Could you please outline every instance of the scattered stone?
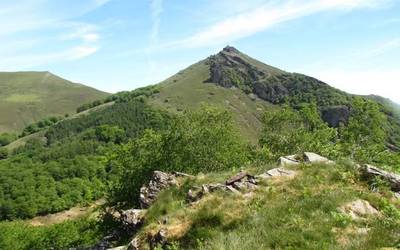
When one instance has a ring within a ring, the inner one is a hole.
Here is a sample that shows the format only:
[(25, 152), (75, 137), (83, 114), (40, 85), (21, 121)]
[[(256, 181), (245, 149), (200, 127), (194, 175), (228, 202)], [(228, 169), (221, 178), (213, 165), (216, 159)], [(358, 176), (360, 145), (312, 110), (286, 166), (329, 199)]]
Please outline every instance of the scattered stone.
[(373, 216), (371, 215), (379, 216), (380, 212), (376, 209), (367, 201), (359, 199), (355, 201), (348, 203), (338, 209), (343, 213), (349, 215), (351, 218), (356, 220), (362, 218), (360, 217)]
[[(237, 190), (253, 190), (257, 188), (257, 185), (251, 182), (247, 181), (243, 182), (236, 182), (233, 184), (232, 185), (233, 188)], [(229, 185), (228, 187), (230, 187)]]
[(130, 209), (122, 212), (121, 215), (120, 219), (126, 231), (136, 231), (143, 223), (144, 217), (146, 210), (136, 209)]
[(235, 183), (236, 182), (240, 181), (244, 178), (250, 176), (247, 172), (240, 172), (240, 173), (234, 176), (228, 180), (226, 181), (226, 185), (231, 185)]
[(292, 177), (296, 175), (297, 173), (296, 171), (284, 169), (285, 168), (276, 168), (269, 170), (265, 173), (258, 176), (256, 177), (263, 179), (268, 179), (272, 177), (282, 177), (280, 176)]
[(394, 195), (397, 199), (400, 199), (400, 192), (395, 192)]
[(298, 165), (300, 164), (300, 160), (299, 162), (295, 157), (297, 157), (294, 155), (290, 155), (292, 156), (288, 156), (280, 157), (278, 161), (278, 165), (281, 167), (291, 166)]
[(241, 194), (238, 190), (231, 186), (226, 186), (227, 190), (231, 191), (233, 193), (237, 194)]
[(154, 171), (153, 176), (148, 185), (143, 186), (140, 190), (140, 200), (139, 200), (141, 208), (148, 208), (156, 200), (159, 193), (163, 190), (173, 185), (177, 184), (175, 175), (170, 174), (159, 171)]
[(304, 152), (304, 158), (305, 162), (310, 163), (316, 163), (331, 164), (334, 162), (326, 158), (315, 153), (309, 152)]
[(390, 184), (393, 191), (395, 192), (399, 192), (400, 190), (400, 175), (386, 171), (371, 165), (365, 164), (361, 170), (366, 177), (379, 177), (386, 181)]

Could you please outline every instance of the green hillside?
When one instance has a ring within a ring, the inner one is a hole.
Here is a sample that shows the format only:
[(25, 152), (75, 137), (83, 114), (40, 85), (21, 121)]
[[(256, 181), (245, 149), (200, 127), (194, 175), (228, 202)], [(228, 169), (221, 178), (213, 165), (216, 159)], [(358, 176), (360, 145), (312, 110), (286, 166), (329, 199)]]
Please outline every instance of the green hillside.
[(105, 98), (108, 94), (83, 85), (70, 82), (48, 72), (0, 72), (0, 133), (13, 131), (18, 132), (31, 123), (50, 116), (62, 116), (68, 113), (70, 114), (75, 113), (76, 108), (81, 105), (99, 99)]
[[(399, 246), (400, 205), (396, 197), (400, 191), (399, 185), (388, 182), (397, 178), (394, 173), (388, 178), (367, 178), (361, 174), (360, 167), (371, 163), (385, 171), (400, 172), (400, 155), (398, 151), (400, 128), (400, 120), (387, 103), (375, 98), (350, 95), (312, 77), (280, 70), (251, 58), (232, 47), (227, 47), (221, 52), (191, 66), (159, 84), (116, 94), (83, 105), (78, 108), (82, 112), (43, 127), (39, 132), (22, 138), (0, 150), (0, 249), (105, 249), (129, 244), (134, 238), (147, 249), (252, 249), (332, 249), (339, 244), (343, 249), (363, 249)], [(260, 176), (270, 169), (280, 166), (276, 161), (287, 155), (294, 155), (282, 160), (297, 163), (285, 169), (297, 172), (296, 178), (280, 178), (257, 182), (254, 190), (228, 187), (227, 180), (242, 170)], [(102, 198), (107, 198), (104, 206), (94, 215), (43, 227), (33, 227), (25, 220), (82, 206), (87, 206)], [(339, 209), (345, 205), (359, 200), (372, 206), (374, 215), (358, 221)], [(194, 175), (174, 182), (177, 186), (155, 195), (149, 189), (161, 191), (166, 185), (152, 187), (164, 178), (152, 179), (154, 170), (181, 176), (178, 172)], [(130, 209), (138, 209), (148, 207), (143, 223), (133, 229), (118, 213)], [(305, 152), (315, 152), (336, 162), (308, 164)], [(11, 100), (28, 100), (32, 102), (37, 98), (20, 90)], [(143, 206), (143, 199), (155, 199), (155, 204)], [(199, 190), (205, 193), (196, 201)], [(163, 230), (167, 230), (167, 236), (159, 235)]]

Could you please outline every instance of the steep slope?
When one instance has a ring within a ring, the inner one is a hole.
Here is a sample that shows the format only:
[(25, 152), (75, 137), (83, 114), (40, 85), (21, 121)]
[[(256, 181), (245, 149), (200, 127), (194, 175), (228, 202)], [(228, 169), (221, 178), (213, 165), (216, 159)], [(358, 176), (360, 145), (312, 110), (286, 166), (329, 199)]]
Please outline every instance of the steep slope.
[(19, 131), (27, 125), (33, 122), (49, 116), (61, 116), (67, 113), (74, 113), (77, 107), (85, 103), (106, 97), (108, 94), (86, 86), (68, 81), (48, 72), (2, 72), (0, 76), (0, 132), (11, 131)]
[[(228, 46), (219, 53), (193, 65), (157, 85), (160, 92), (150, 98), (150, 103), (174, 112), (198, 107), (203, 103), (224, 107), (231, 111), (244, 137), (252, 141), (256, 141), (260, 130), (260, 119), (265, 110), (278, 109), (286, 103), (294, 107), (298, 107), (305, 103), (315, 102), (321, 112), (322, 119), (333, 127), (338, 127), (340, 123), (346, 123), (350, 115), (352, 102), (355, 96), (332, 87), (327, 84), (312, 77), (296, 73), (289, 73), (263, 63), (252, 58), (232, 47)], [(399, 146), (400, 142), (400, 119), (396, 110), (391, 103), (380, 97), (364, 97), (380, 104), (383, 112), (388, 116), (390, 124), (390, 143)]]
[(224, 108), (232, 112), (234, 119), (239, 126), (240, 132), (248, 139), (252, 141), (256, 141), (261, 127), (261, 116), (265, 110), (276, 108), (271, 104), (253, 96), (249, 96), (238, 88), (224, 88), (212, 83), (207, 83), (207, 80), (210, 79), (210, 66), (208, 60), (204, 60), (191, 66), (172, 77), (159, 84), (159, 93), (150, 97), (150, 103), (159, 107), (164, 108), (172, 112), (178, 112), (188, 108), (191, 109), (197, 108), (203, 104), (209, 104)]

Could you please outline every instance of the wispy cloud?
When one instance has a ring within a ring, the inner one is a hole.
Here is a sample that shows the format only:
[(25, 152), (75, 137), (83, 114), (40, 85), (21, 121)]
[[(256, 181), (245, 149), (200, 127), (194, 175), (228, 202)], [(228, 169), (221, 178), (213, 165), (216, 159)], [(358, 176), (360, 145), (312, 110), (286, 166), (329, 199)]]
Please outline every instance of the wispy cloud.
[(351, 10), (357, 8), (371, 8), (376, 7), (388, 2), (390, 0), (302, 0), (296, 1), (287, 0), (283, 1), (275, 1), (269, 2), (256, 8), (230, 17), (216, 23), (186, 38), (170, 44), (169, 46), (199, 47), (226, 43), (252, 35), (265, 30), (281, 23), (316, 13), (331, 10)]
[(153, 44), (157, 43), (158, 39), (161, 22), (161, 15), (163, 11), (163, 0), (152, 0), (151, 3), (150, 10), (151, 8), (152, 27), (150, 35), (150, 42)]
[(64, 61), (77, 60), (93, 54), (100, 49), (99, 41), (101, 37), (100, 30), (96, 25), (82, 22), (75, 22), (74, 20), (100, 7), (111, 0), (82, 0), (73, 4), (69, 1), (65, 0), (56, 1), (46, 0), (34, 1), (36, 0), (22, 0), (17, 2), (6, 1), (0, 3), (0, 38), (2, 45), (0, 48), (0, 56), (5, 63), (0, 63), (0, 70), (18, 70), (42, 65), (43, 64)]
[(146, 49), (146, 54), (147, 62), (149, 66), (149, 69), (147, 78), (152, 78), (156, 71), (156, 63), (153, 59), (153, 57), (152, 53), (154, 48), (158, 46), (159, 36), (161, 21), (161, 16), (163, 12), (163, 0), (150, 0), (150, 7), (151, 23), (152, 21), (151, 28), (152, 26), (151, 31), (149, 37), (149, 45)]

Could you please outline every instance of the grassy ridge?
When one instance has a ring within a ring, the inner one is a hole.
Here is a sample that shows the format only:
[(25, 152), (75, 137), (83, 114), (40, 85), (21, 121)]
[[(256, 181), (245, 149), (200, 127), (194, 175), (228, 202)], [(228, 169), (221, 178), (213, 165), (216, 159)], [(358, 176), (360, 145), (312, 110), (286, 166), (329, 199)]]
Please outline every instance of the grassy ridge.
[(18, 131), (27, 125), (33, 122), (49, 116), (61, 116), (67, 113), (75, 113), (76, 108), (82, 104), (106, 97), (108, 94), (80, 84), (73, 83), (47, 72), (2, 72), (0, 76), (0, 132), (11, 131)]
[(277, 109), (278, 107), (260, 99), (253, 100), (242, 91), (236, 88), (229, 89), (221, 87), (211, 83), (205, 83), (210, 77), (209, 65), (205, 61), (201, 61), (180, 72), (172, 77), (158, 84), (160, 93), (151, 97), (149, 103), (167, 110), (174, 113), (182, 111), (186, 109), (196, 109), (205, 103), (228, 110), (232, 113), (235, 122), (244, 138), (252, 142), (257, 142), (259, 134), (261, 130), (261, 116), (266, 110)]

